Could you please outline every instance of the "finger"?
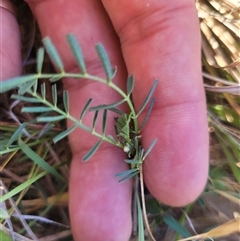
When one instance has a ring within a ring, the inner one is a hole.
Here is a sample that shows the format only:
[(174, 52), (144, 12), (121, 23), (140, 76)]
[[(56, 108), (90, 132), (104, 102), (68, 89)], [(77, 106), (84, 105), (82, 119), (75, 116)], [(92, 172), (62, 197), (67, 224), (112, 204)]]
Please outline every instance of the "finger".
[[(159, 138), (158, 142), (144, 164), (144, 178), (147, 185), (152, 194), (164, 203), (175, 206), (182, 206), (196, 199), (203, 189), (206, 182), (208, 169), (208, 137), (205, 99), (201, 75), (200, 41), (199, 26), (194, 1), (187, 0), (181, 1), (138, 0), (132, 1), (123, 0), (120, 2), (103, 0), (104, 5), (111, 19), (115, 29), (120, 39), (123, 55), (129, 74), (134, 74), (137, 83), (133, 95), (136, 108), (139, 108), (146, 96), (155, 78), (159, 79), (159, 83), (154, 95), (157, 100), (149, 120), (142, 133), (143, 137), (143, 145), (146, 149), (155, 137)], [(145, 111), (141, 118), (147, 113)]]
[[(128, 240), (131, 232), (131, 181), (121, 183), (114, 177), (116, 173), (120, 172), (128, 168), (124, 161), (124, 157), (120, 150), (113, 147), (109, 144), (103, 144), (89, 162), (83, 163), (82, 158), (98, 140), (84, 131), (78, 129), (69, 136), (73, 157), (71, 167), (69, 193), (70, 191), (70, 212), (72, 229), (75, 240), (117, 240), (121, 241)], [(126, 72), (120, 52), (118, 48), (119, 44), (108, 18), (99, 1), (66, 1), (30, 1), (30, 6), (38, 22), (43, 37), (49, 35), (56, 46), (64, 62), (67, 71), (79, 71), (66, 43), (65, 39), (66, 33), (73, 33), (81, 44), (83, 50), (88, 71), (92, 74), (103, 76), (103, 71), (96, 53), (94, 49), (95, 44), (101, 42), (106, 48), (111, 60), (113, 66), (117, 65), (119, 70), (115, 80), (116, 83), (122, 86), (121, 80), (126, 78)], [(93, 105), (112, 103), (113, 102), (119, 100), (119, 96), (107, 87), (90, 81), (67, 79), (63, 82), (65, 87), (69, 91), (70, 105), (70, 114), (79, 119), (79, 115), (88, 98), (93, 98)], [(93, 115), (91, 113), (86, 115), (84, 123), (91, 127)], [(113, 127), (113, 116), (109, 115), (107, 125)], [(107, 132), (111, 134), (114, 130), (110, 128)], [(68, 126), (73, 125), (69, 121)]]
[(1, 31), (0, 38), (0, 80), (4, 80), (10, 78), (20, 75), (21, 71), (21, 60), (20, 39), (20, 35), (18, 25), (15, 17), (13, 13), (12, 13), (6, 9), (0, 7), (0, 14), (1, 18), (0, 23), (0, 33)]

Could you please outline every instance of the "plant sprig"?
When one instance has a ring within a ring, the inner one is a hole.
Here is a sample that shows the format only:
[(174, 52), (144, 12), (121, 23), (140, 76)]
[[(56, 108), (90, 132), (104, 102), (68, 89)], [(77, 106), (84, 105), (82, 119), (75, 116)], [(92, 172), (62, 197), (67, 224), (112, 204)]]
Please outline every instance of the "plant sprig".
[[(92, 75), (87, 72), (87, 67), (85, 63), (82, 50), (76, 39), (73, 35), (68, 35), (67, 40), (76, 62), (79, 68), (79, 73), (70, 73), (65, 71), (63, 62), (57, 50), (51, 40), (47, 36), (43, 41), (44, 47), (38, 50), (37, 57), (37, 63), (36, 74), (32, 74), (14, 78), (0, 83), (0, 93), (16, 88), (18, 88), (18, 93), (11, 96), (12, 99), (34, 104), (36, 106), (23, 107), (21, 112), (34, 113), (38, 113), (37, 122), (44, 122), (53, 124), (56, 122), (67, 119), (74, 123), (72, 126), (55, 136), (53, 140), (56, 143), (67, 136), (78, 127), (90, 133), (99, 139), (96, 143), (83, 158), (83, 161), (88, 161), (95, 153), (104, 141), (121, 148), (127, 153), (128, 157), (125, 162), (130, 164), (131, 168), (115, 175), (120, 178), (120, 182), (138, 175), (142, 169), (142, 164), (157, 142), (155, 138), (146, 151), (141, 144), (141, 130), (146, 123), (152, 111), (155, 101), (153, 94), (159, 81), (155, 80), (150, 90), (138, 111), (136, 111), (133, 101), (132, 94), (134, 87), (134, 78), (132, 75), (127, 78), (126, 91), (118, 87), (113, 80), (117, 70), (112, 67), (106, 51), (100, 43), (96, 47), (96, 51), (102, 64), (106, 78)], [(78, 119), (72, 116), (69, 110), (69, 102), (68, 91), (63, 92), (63, 109), (58, 106), (57, 88), (55, 82), (63, 78), (83, 79), (86, 79), (104, 84), (118, 93), (122, 97), (119, 101), (108, 104), (104, 103), (96, 106), (91, 106), (92, 98), (88, 100), (81, 111)], [(115, 123), (116, 137), (106, 134), (107, 119), (107, 115), (109, 111), (116, 113)], [(57, 73), (42, 73), (42, 69), (44, 58), (44, 48), (48, 54), (52, 62), (58, 71)], [(45, 83), (41, 84), (40, 94), (38, 90), (38, 84), (40, 79), (48, 79), (52, 84), (52, 103), (47, 100)], [(83, 123), (84, 117), (88, 111), (95, 112), (91, 127)], [(96, 131), (95, 127), (98, 120), (99, 112), (103, 112), (101, 132)], [(138, 123), (138, 118), (147, 107), (150, 101), (150, 105), (140, 126)], [(122, 112), (119, 107), (124, 104), (128, 105), (129, 113)], [(21, 133), (19, 132), (12, 137), (15, 139), (20, 138)], [(52, 111), (57, 114), (52, 116)], [(26, 124), (23, 124), (22, 128), (25, 128)], [(52, 173), (56, 174), (52, 168)]]
[[(56, 142), (67, 136), (78, 127), (92, 134), (100, 139), (89, 152), (85, 156), (84, 160), (89, 159), (97, 150), (102, 142), (105, 141), (121, 148), (131, 156), (132, 162), (131, 164), (132, 170), (136, 170), (136, 175), (139, 171), (139, 167), (143, 161), (144, 151), (141, 147), (140, 142), (140, 131), (149, 117), (155, 101), (152, 97), (158, 82), (156, 79), (153, 85), (139, 110), (136, 112), (132, 99), (132, 92), (134, 88), (134, 79), (132, 75), (127, 78), (126, 92), (118, 87), (113, 81), (114, 76), (116, 72), (111, 66), (110, 61), (104, 48), (100, 43), (95, 47), (107, 78), (106, 79), (88, 74), (81, 48), (73, 35), (68, 35), (67, 40), (80, 70), (80, 73), (69, 73), (65, 71), (63, 63), (57, 50), (51, 40), (47, 36), (43, 41), (44, 46), (55, 67), (61, 72), (52, 74), (42, 73), (42, 69), (44, 56), (44, 48), (39, 48), (37, 56), (37, 73), (29, 75), (14, 78), (1, 83), (1, 93), (14, 88), (18, 88), (18, 95), (12, 95), (12, 99), (33, 103), (39, 103), (39, 106), (23, 107), (21, 112), (36, 113), (48, 113), (55, 112), (59, 115), (52, 116), (52, 114), (37, 117), (37, 122), (44, 122), (53, 123), (61, 120), (68, 119), (72, 121), (74, 125), (56, 136), (52, 141)], [(60, 109), (57, 104), (57, 89), (55, 83), (52, 87), (52, 95), (53, 103), (49, 102), (46, 97), (46, 88), (44, 82), (41, 86), (41, 95), (37, 91), (38, 81), (42, 79), (48, 79), (53, 83), (63, 78), (87, 79), (105, 84), (117, 92), (122, 98), (120, 101), (109, 104), (103, 104), (89, 108), (92, 99), (88, 100), (80, 114), (80, 119), (77, 119), (69, 113), (69, 108), (68, 91), (63, 91), (63, 98), (64, 110)], [(117, 108), (126, 102), (131, 113), (125, 113), (120, 115), (117, 119), (116, 123), (118, 128), (117, 139), (105, 134), (107, 111), (122, 112)], [(103, 119), (104, 130), (101, 134), (95, 130), (95, 127), (99, 111), (104, 111), (105, 115)], [(95, 111), (95, 117), (92, 124), (92, 127), (85, 125), (82, 121), (87, 111)], [(138, 123), (138, 118), (151, 99), (152, 100), (148, 111), (140, 129)], [(152, 149), (157, 140), (154, 140), (150, 147)], [(29, 96), (24, 96), (26, 94)]]

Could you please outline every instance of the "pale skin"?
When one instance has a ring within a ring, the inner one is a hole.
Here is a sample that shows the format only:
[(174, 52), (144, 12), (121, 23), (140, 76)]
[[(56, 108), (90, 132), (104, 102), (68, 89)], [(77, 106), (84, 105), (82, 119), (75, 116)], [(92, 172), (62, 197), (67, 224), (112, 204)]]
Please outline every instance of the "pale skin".
[[(66, 0), (58, 1), (48, 0), (42, 1), (27, 0), (29, 5), (38, 23), (43, 37), (49, 36), (57, 47), (68, 71), (76, 69), (73, 58), (66, 44), (65, 35), (72, 32), (81, 44), (89, 71), (93, 74), (104, 75), (93, 46), (100, 42), (106, 47), (113, 65), (118, 65), (118, 73), (114, 81), (121, 87), (125, 89), (127, 74), (135, 74), (136, 85), (133, 95), (136, 108), (140, 106), (155, 78), (160, 80), (154, 95), (156, 102), (151, 117), (142, 133), (142, 144), (147, 147), (156, 136), (159, 140), (144, 164), (144, 179), (149, 191), (160, 201), (171, 206), (183, 206), (195, 200), (199, 195), (206, 184), (208, 169), (208, 134), (205, 98), (201, 75), (200, 40), (199, 25), (194, 1), (188, 0), (179, 1), (153, 0), (148, 1), (144, 0), (99, 1), (95, 0)], [(69, 189), (70, 198), (69, 205), (72, 231), (76, 241), (111, 241), (128, 241), (132, 229), (131, 209), (131, 200), (132, 182), (128, 181), (119, 184), (115, 177), (116, 173), (127, 170), (128, 166), (123, 161), (125, 154), (119, 149), (105, 143), (93, 158), (87, 163), (82, 163), (82, 157), (97, 140), (81, 130), (77, 130), (69, 136), (73, 156), (71, 166)], [(20, 41), (18, 26), (14, 15), (5, 9), (0, 9), (1, 16), (1, 44), (0, 48), (1, 66), (0, 76), (2, 80), (21, 74)], [(110, 103), (117, 100), (117, 97), (100, 84), (64, 79), (64, 88), (69, 90), (71, 115), (77, 116), (88, 98), (92, 96), (95, 104)], [(90, 114), (85, 121), (92, 119)]]

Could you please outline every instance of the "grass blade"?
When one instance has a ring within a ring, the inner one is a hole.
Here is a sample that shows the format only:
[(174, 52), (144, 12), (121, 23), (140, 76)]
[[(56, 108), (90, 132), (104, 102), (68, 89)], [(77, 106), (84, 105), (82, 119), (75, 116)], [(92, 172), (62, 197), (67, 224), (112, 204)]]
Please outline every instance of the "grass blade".
[(86, 103), (80, 115), (80, 120), (81, 122), (89, 106), (92, 101), (91, 97)]
[(103, 113), (102, 129), (102, 133), (104, 134), (106, 129), (107, 115), (107, 110), (105, 109)]
[(107, 79), (108, 83), (110, 83), (112, 79), (113, 75), (113, 71), (111, 66), (109, 58), (105, 49), (102, 44), (98, 44), (97, 46), (96, 44), (96, 50), (103, 66)]
[(128, 76), (127, 81), (127, 95), (130, 95), (132, 92), (134, 88), (134, 79), (133, 75), (129, 75), (131, 76)]
[[(226, 156), (230, 167), (234, 175), (234, 176), (239, 183), (240, 181), (240, 171), (239, 167), (238, 167), (233, 154), (232, 153), (226, 145), (222, 140), (222, 139), (217, 136), (218, 139), (223, 151)], [(240, 155), (238, 155), (238, 159), (239, 157)]]
[(86, 67), (83, 55), (82, 50), (76, 39), (72, 34), (68, 34), (67, 37), (68, 42), (70, 47), (79, 67), (83, 74), (84, 74), (88, 71), (86, 71)]
[[(3, 230), (3, 228), (0, 229), (0, 234), (1, 240), (8, 241), (13, 241), (13, 237), (10, 236), (6, 234)], [(15, 236), (17, 235), (14, 235), (14, 238), (17, 238)], [(5, 227), (4, 224), (3, 227)], [(1, 213), (1, 209), (0, 211)]]
[(155, 138), (149, 147), (146, 151), (142, 159), (143, 159), (144, 161), (147, 156), (151, 151), (157, 142), (158, 140), (159, 139)]
[(43, 102), (39, 99), (32, 97), (27, 97), (19, 95), (16, 95), (14, 94), (10, 97), (13, 99), (14, 99), (30, 103), (40, 103)]
[(66, 113), (69, 113), (69, 100), (68, 91), (64, 90), (63, 93), (63, 100), (64, 106)]
[(36, 107), (24, 107), (20, 110), (23, 112), (28, 113), (37, 113), (44, 112), (48, 112), (52, 111), (52, 108), (50, 107), (38, 106)]
[(63, 63), (61, 59), (59, 54), (54, 45), (49, 37), (45, 37), (42, 41), (43, 41), (44, 46), (52, 62), (60, 71), (60, 72), (64, 72), (64, 68)]
[(21, 135), (24, 128), (26, 127), (27, 123), (24, 123), (19, 126), (19, 127), (12, 136), (8, 142), (6, 146), (9, 147), (13, 142), (17, 140), (20, 135)]
[(150, 90), (147, 96), (142, 105), (137, 114), (138, 117), (140, 114), (144, 109), (148, 103), (152, 96), (155, 90), (158, 83), (158, 80), (155, 80), (153, 85)]
[(37, 122), (53, 122), (62, 120), (66, 118), (66, 117), (61, 115), (59, 116), (48, 116), (46, 117), (42, 116), (44, 117), (39, 117), (37, 118)]
[(187, 229), (183, 226), (175, 219), (170, 215), (169, 214), (165, 214), (163, 217), (163, 221), (170, 227), (175, 231), (181, 235), (183, 237), (190, 237), (191, 235)]
[(53, 103), (56, 108), (57, 104), (57, 87), (55, 83), (53, 86), (52, 84), (52, 95)]
[(144, 234), (144, 227), (143, 218), (142, 209), (140, 204), (139, 195), (137, 195), (137, 207), (138, 213), (137, 211), (138, 215), (138, 241), (142, 241), (146, 240), (144, 238), (145, 235)]
[(19, 136), (18, 141), (19, 146), (24, 153), (32, 160), (46, 171), (49, 173), (50, 173), (60, 179), (63, 180), (62, 176), (51, 166), (46, 162), (36, 153), (24, 143), (20, 137)]
[(0, 93), (3, 93), (8, 91), (12, 89), (14, 89), (27, 83), (27, 82), (36, 80), (37, 76), (38, 75), (27, 75), (23, 76), (10, 79), (5, 81), (1, 81), (0, 84)]
[(42, 47), (38, 49), (37, 56), (37, 73), (40, 74), (42, 70), (43, 63), (44, 57), (44, 48)]
[(99, 140), (90, 150), (83, 158), (83, 161), (88, 161), (94, 154), (98, 149), (100, 145), (102, 142), (102, 140)]
[(75, 125), (62, 132), (55, 137), (53, 138), (53, 142), (56, 143), (67, 136), (73, 131), (77, 128), (76, 127)]
[(34, 183), (39, 179), (46, 175), (47, 173), (48, 172), (44, 171), (43, 172), (29, 179), (12, 190), (6, 193), (5, 195), (1, 196), (0, 197), (0, 202), (3, 202), (17, 194), (30, 186), (30, 185)]
[(112, 109), (120, 105), (125, 102), (125, 99), (123, 99), (119, 101), (108, 105), (103, 104), (105, 105), (100, 105), (93, 107), (90, 108), (89, 111), (95, 111), (99, 110)]

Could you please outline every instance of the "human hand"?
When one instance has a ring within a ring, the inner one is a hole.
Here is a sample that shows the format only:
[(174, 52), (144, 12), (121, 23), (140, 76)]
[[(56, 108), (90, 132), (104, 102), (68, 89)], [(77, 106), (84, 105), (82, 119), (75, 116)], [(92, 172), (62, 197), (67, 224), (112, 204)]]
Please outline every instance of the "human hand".
[[(205, 185), (208, 169), (208, 138), (205, 100), (201, 74), (200, 43), (199, 25), (194, 2), (189, 0), (177, 1), (152, 0), (148, 1), (96, 1), (66, 0), (60, 1), (42, 0), (29, 0), (28, 2), (37, 20), (43, 37), (49, 36), (58, 49), (68, 71), (72, 71), (76, 68), (74, 59), (68, 48), (65, 38), (66, 34), (73, 33), (77, 38), (82, 46), (88, 69), (92, 74), (101, 75), (102, 71), (94, 48), (95, 44), (101, 42), (106, 49), (113, 65), (118, 67), (118, 73), (114, 80), (120, 87), (125, 88), (125, 82), (127, 74), (134, 74), (136, 83), (133, 95), (135, 104), (138, 109), (156, 77), (160, 81), (154, 94), (157, 100), (150, 118), (142, 133), (142, 144), (147, 147), (156, 136), (159, 140), (144, 164), (144, 180), (149, 190), (157, 199), (166, 204), (176, 206), (182, 206), (196, 199)], [(128, 240), (131, 232), (131, 181), (120, 182), (114, 177), (116, 173), (127, 170), (128, 166), (124, 162), (124, 155), (121, 150), (106, 144), (100, 147), (97, 154), (87, 163), (82, 163), (82, 157), (95, 142), (95, 138), (80, 130), (76, 130), (69, 137), (73, 157), (71, 167), (69, 190), (70, 196), (69, 204), (72, 230), (76, 241), (87, 240), (112, 240), (121, 241)], [(2, 8), (2, 46), (1, 79), (5, 79), (20, 74), (20, 42), (16, 22), (13, 15)], [(117, 96), (113, 95), (104, 87), (96, 83), (90, 84), (86, 81), (77, 81), (70, 79), (64, 79), (64, 86), (69, 92), (71, 114), (77, 117), (89, 97), (93, 98), (95, 104), (104, 103), (111, 103), (117, 100)]]

